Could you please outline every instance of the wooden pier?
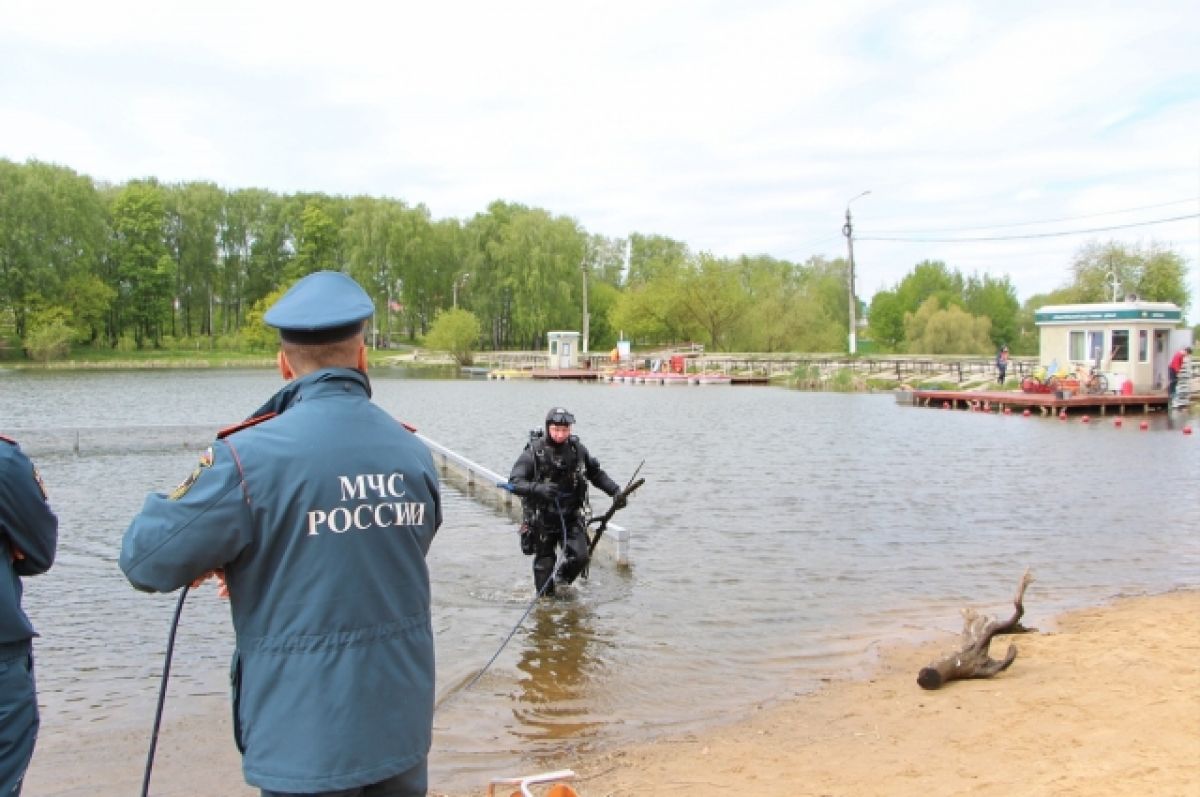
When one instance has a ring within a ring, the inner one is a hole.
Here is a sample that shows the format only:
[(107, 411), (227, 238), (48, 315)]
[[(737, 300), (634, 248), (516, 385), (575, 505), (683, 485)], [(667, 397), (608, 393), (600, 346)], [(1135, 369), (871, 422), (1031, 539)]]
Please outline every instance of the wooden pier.
[(534, 379), (551, 380), (562, 380), (591, 381), (601, 379), (604, 375), (602, 371), (587, 369), (563, 369), (533, 369), (530, 373), (530, 377)]
[(1032, 393), (1005, 391), (914, 390), (910, 391), (897, 391), (897, 402), (914, 406), (1003, 412), (1007, 410), (1037, 410), (1043, 415), (1058, 415), (1062, 413), (1076, 413), (1105, 415), (1110, 411), (1122, 415), (1129, 413), (1148, 414), (1167, 410), (1168, 399), (1165, 393), (1133, 395), (1099, 394), (1079, 394), (1063, 397), (1050, 393)]

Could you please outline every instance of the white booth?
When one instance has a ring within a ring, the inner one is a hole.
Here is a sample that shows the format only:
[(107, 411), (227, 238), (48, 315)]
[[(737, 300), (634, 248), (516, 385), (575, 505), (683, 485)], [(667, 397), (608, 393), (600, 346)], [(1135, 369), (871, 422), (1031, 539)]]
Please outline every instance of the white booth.
[(579, 361), (579, 346), (581, 333), (574, 331), (551, 331), (547, 333), (548, 345), (548, 369), (574, 369), (578, 367)]
[(1131, 392), (1143, 394), (1166, 388), (1168, 363), (1171, 356), (1171, 339), (1182, 321), (1182, 310), (1173, 303), (1144, 301), (1132, 299), (1124, 302), (1044, 306), (1035, 312), (1035, 321), (1040, 333), (1039, 361), (1044, 367), (1056, 362), (1059, 367), (1087, 369), (1095, 368), (1105, 375), (1110, 390), (1120, 392), (1125, 381), (1131, 383)]

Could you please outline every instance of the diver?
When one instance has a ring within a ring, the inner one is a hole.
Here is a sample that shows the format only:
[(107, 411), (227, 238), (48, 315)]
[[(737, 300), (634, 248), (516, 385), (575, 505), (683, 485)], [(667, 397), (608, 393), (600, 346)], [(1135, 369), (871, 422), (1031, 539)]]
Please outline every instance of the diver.
[[(589, 482), (613, 498), (615, 509), (623, 508), (626, 498), (619, 486), (610, 478), (571, 430), (575, 420), (574, 416), (561, 406), (548, 411), (543, 430), (536, 430), (514, 464), (509, 479), (512, 491), (523, 498), (523, 520), (521, 528), (521, 550), (526, 555), (532, 555), (535, 587), (539, 595), (554, 595), (556, 583), (570, 584), (583, 572), (589, 560), (590, 544), (586, 529), (590, 513), (588, 498)], [(559, 547), (563, 548), (563, 563), (556, 574), (555, 569)]]

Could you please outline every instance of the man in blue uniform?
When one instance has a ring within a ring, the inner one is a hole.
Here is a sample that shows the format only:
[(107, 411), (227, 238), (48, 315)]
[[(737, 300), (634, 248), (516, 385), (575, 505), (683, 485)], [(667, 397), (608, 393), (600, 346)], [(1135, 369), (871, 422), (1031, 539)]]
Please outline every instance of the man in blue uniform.
[(13, 440), (0, 435), (0, 535), (3, 539), (6, 573), (0, 577), (0, 795), (19, 795), (26, 770), (32, 757), (39, 724), (31, 641), (36, 634), (21, 606), (23, 588), (21, 576), (40, 575), (51, 567), (56, 553), (58, 521), (48, 504), (44, 488), (36, 469)]
[[(588, 504), (588, 482), (594, 484), (615, 500), (623, 502), (619, 486), (610, 478), (571, 430), (576, 418), (563, 407), (554, 407), (546, 415), (544, 430), (536, 433), (520, 454), (510, 473), (509, 482), (514, 493), (523, 497), (524, 519), (521, 531), (522, 553), (534, 556), (533, 567), (535, 587), (539, 594), (554, 595), (556, 582), (571, 584), (585, 568), (589, 560), (589, 541), (586, 531), (585, 509)], [(563, 564), (556, 574), (555, 568), (558, 547), (563, 548)]]
[(227, 585), (237, 642), (232, 669), (235, 739), (242, 753), (245, 778), (265, 795), (425, 795), (434, 697), (434, 651), (426, 554), (441, 521), (439, 480), (431, 456), (421, 441), (371, 401), (362, 328), (374, 307), (363, 289), (345, 274), (326, 271), (304, 277), (267, 311), (263, 320), (280, 330), (279, 370), (290, 382), (248, 421), (220, 434), (188, 479), (169, 495), (151, 494), (125, 534), (119, 564), (133, 585), (146, 591), (172, 591), (216, 571)]

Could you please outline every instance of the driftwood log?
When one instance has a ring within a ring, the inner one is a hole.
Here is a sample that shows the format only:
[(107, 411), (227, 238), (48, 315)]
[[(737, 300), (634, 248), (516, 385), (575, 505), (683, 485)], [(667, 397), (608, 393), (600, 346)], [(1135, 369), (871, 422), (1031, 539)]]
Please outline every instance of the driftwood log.
[(1015, 645), (1010, 644), (1003, 660), (990, 658), (989, 647), (993, 637), (1002, 634), (1024, 633), (1032, 630), (1021, 625), (1020, 620), (1024, 613), (1023, 598), (1026, 588), (1034, 579), (1028, 568), (1020, 580), (1014, 600), (1015, 613), (1007, 620), (993, 620), (969, 608), (963, 610), (964, 624), (962, 635), (962, 648), (932, 663), (919, 671), (917, 682), (923, 688), (929, 690), (937, 689), (950, 680), (973, 678), (988, 678), (1008, 668), (1016, 658), (1017, 652)]

